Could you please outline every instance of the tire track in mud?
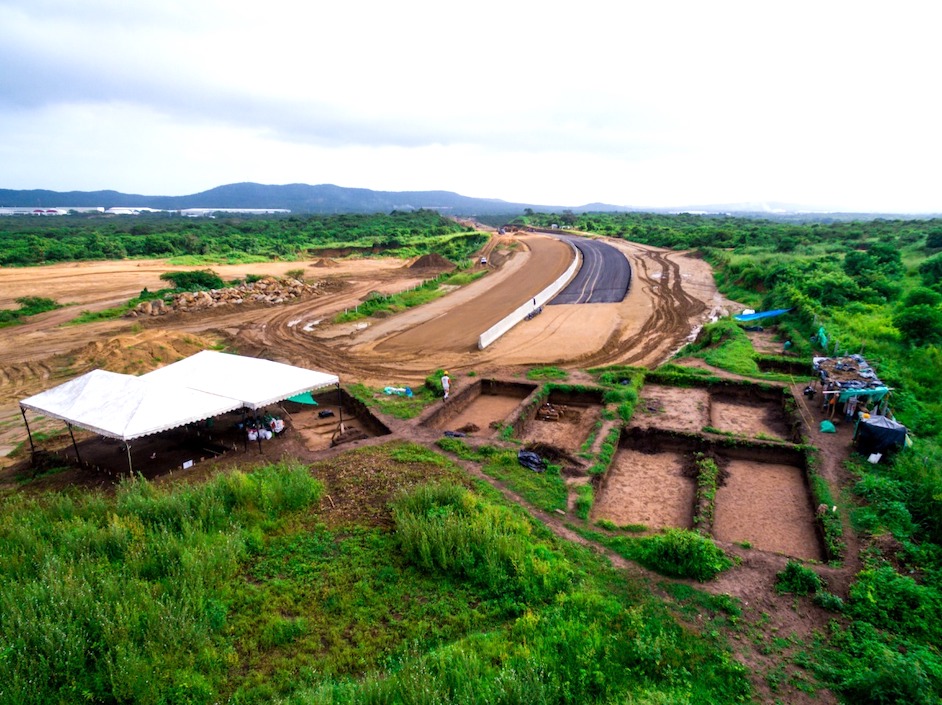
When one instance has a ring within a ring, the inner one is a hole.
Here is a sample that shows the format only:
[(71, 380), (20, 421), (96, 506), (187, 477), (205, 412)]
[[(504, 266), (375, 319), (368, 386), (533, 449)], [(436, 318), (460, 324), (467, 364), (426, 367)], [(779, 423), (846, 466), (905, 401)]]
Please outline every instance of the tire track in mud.
[(53, 370), (45, 360), (41, 360), (0, 366), (0, 402), (17, 401), (22, 397), (31, 395), (39, 392), (46, 386), (45, 382), (53, 376)]
[(618, 364), (637, 365), (650, 364), (657, 355), (663, 358), (679, 346), (690, 335), (691, 319), (706, 311), (707, 305), (684, 292), (680, 265), (672, 259), (678, 253), (650, 250), (635, 259), (635, 285), (643, 281), (643, 289), (649, 293), (654, 304), (652, 313), (638, 331), (625, 339), (616, 331), (596, 353), (581, 357), (576, 361), (583, 366), (598, 366), (606, 364)]
[[(274, 358), (317, 369), (326, 369), (343, 377), (364, 380), (399, 380), (412, 377), (423, 377), (439, 363), (431, 361), (428, 353), (419, 346), (413, 351), (401, 350), (395, 355), (357, 354), (348, 350), (350, 339), (342, 334), (329, 339), (304, 332), (304, 322), (319, 318), (328, 319), (371, 291), (371, 283), (357, 283), (340, 293), (322, 296), (275, 310), (266, 309), (221, 332), (242, 353)], [(653, 303), (652, 312), (639, 329), (626, 337), (623, 330), (615, 330), (596, 352), (560, 362), (587, 367), (611, 364), (648, 365), (663, 361), (689, 337), (693, 320), (707, 309), (707, 305), (684, 291), (681, 267), (674, 259), (682, 254), (670, 251), (643, 249), (632, 258), (636, 269), (633, 285), (642, 287)], [(484, 354), (479, 361), (499, 365), (499, 361)], [(544, 331), (548, 341), (555, 330)]]
[(249, 320), (242, 319), (231, 329), (217, 329), (222, 337), (231, 340), (234, 347), (244, 354), (289, 361), (293, 364), (310, 368), (328, 370), (343, 377), (361, 377), (365, 371), (367, 377), (377, 375), (397, 377), (402, 374), (402, 365), (386, 365), (372, 361), (364, 362), (342, 351), (338, 338), (321, 338), (304, 330), (307, 323), (317, 320), (329, 320), (346, 308), (350, 308), (375, 288), (375, 281), (346, 286), (341, 292), (329, 294), (277, 309), (264, 309)]

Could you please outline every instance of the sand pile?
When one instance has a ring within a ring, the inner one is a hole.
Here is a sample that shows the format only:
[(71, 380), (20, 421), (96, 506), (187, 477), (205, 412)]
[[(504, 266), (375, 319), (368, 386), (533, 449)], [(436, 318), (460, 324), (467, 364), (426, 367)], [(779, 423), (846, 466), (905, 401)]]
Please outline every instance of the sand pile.
[(334, 268), (340, 266), (336, 261), (328, 258), (321, 258), (311, 263), (310, 267), (323, 268)]
[(209, 338), (187, 333), (158, 330), (147, 330), (139, 333), (114, 337), (104, 341), (96, 341), (71, 351), (66, 356), (71, 363), (70, 370), (79, 374), (98, 368), (125, 374), (141, 374), (192, 355), (202, 350), (214, 347), (218, 341)]

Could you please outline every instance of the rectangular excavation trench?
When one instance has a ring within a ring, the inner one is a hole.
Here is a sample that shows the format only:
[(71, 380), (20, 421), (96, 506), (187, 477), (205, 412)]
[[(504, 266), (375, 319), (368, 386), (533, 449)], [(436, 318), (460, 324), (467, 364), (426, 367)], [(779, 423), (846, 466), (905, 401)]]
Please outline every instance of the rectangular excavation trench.
[[(291, 416), (292, 429), (299, 434), (308, 450), (317, 451), (359, 440), (387, 435), (391, 430), (371, 413), (365, 405), (341, 388), (312, 394), (317, 406), (304, 405), (286, 401), (282, 404)], [(340, 428), (342, 418), (343, 429)]]
[(490, 379), (480, 379), (463, 388), (448, 399), (440, 404), (419, 423), (423, 426), (439, 430), (461, 432), (473, 437), (484, 438), (492, 438), (519, 413), (519, 409), (537, 389), (538, 385)]
[(719, 542), (748, 543), (754, 548), (804, 559), (825, 560), (823, 544), (805, 471), (806, 461), (801, 451), (791, 446), (758, 443), (746, 444), (729, 439), (713, 440), (694, 435), (634, 428), (623, 434), (613, 461), (602, 482), (592, 513), (592, 520), (607, 519), (619, 526), (642, 525), (654, 530), (671, 527), (693, 528), (696, 497), (696, 472), (691, 470), (694, 452), (712, 453), (727, 473), (725, 482), (717, 489), (712, 534)]
[(631, 426), (691, 433), (698, 433), (706, 429), (733, 434), (751, 439), (774, 440), (796, 443), (801, 441), (801, 420), (796, 411), (790, 411), (790, 393), (782, 387), (727, 381), (692, 387), (678, 387), (654, 383), (646, 384), (641, 390)]
[(526, 443), (539, 443), (553, 446), (574, 453), (578, 452), (600, 419), (603, 405), (603, 391), (599, 389), (571, 390), (553, 389), (544, 400), (533, 399), (521, 413), (518, 419), (514, 424), (515, 436)]

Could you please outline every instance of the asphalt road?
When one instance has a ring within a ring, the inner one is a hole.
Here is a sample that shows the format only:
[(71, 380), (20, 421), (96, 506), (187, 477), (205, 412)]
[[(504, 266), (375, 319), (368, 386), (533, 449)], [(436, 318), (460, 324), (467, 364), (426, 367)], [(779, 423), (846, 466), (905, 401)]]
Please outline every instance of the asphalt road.
[(601, 241), (579, 237), (556, 234), (555, 237), (573, 244), (582, 254), (583, 262), (579, 271), (566, 288), (549, 303), (552, 304), (603, 303), (617, 303), (622, 301), (627, 293), (631, 278), (631, 270), (628, 260), (622, 252)]

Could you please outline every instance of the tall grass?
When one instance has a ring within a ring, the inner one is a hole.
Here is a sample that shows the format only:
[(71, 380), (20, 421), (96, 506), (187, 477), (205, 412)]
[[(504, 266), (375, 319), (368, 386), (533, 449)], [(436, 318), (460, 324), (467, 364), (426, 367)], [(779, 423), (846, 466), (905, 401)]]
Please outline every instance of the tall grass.
[(113, 499), (94, 494), (84, 499), (61, 494), (31, 501), (7, 500), (0, 520), (0, 629), (4, 641), (0, 664), (0, 701), (14, 703), (80, 702), (211, 702), (234, 656), (225, 633), (227, 582), (238, 572), (240, 560), (251, 550), (253, 531), (286, 513), (317, 501), (321, 488), (304, 467), (280, 463), (249, 475), (234, 473), (204, 485), (168, 492), (139, 479), (123, 482)]
[(410, 560), (423, 569), (439, 571), (471, 580), (482, 587), (491, 595), (522, 602), (544, 601), (570, 586), (573, 579), (572, 571), (544, 546), (535, 545), (532, 527), (526, 520), (504, 508), (486, 503), (463, 487), (451, 484), (423, 485), (400, 497), (393, 505), (393, 515), (403, 551)]

